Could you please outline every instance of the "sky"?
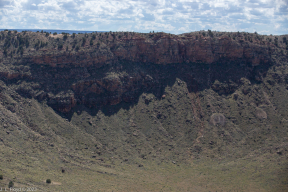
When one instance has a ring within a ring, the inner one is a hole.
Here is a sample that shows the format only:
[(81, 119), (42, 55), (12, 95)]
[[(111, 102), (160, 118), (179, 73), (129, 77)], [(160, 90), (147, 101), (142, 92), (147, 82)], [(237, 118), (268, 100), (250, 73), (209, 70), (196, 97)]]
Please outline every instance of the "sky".
[(101, 31), (131, 31), (140, 32), (161, 31), (169, 33), (178, 34), (201, 30), (224, 31), (236, 31), (257, 32), (260, 34), (271, 34), (275, 35), (288, 34), (288, 0), (177, 0), (105, 0), (21, 0), (0, 0), (0, 29), (49, 29), (72, 30)]

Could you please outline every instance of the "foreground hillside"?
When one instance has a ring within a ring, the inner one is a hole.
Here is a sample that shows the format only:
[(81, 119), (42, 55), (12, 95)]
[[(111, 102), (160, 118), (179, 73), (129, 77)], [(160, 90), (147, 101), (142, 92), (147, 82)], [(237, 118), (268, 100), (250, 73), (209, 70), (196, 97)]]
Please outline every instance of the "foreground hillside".
[[(35, 187), (41, 191), (213, 191), (288, 191), (287, 159), (288, 141), (288, 36), (265, 36), (253, 33), (231, 33), (204, 31), (175, 35), (160, 33), (143, 34), (130, 32), (79, 34), (72, 35), (24, 32), (5, 31), (0, 33), (0, 84), (0, 175), (4, 176), (0, 183), (0, 187), (8, 187), (9, 181), (13, 181), (15, 187)], [(52, 179), (52, 184), (45, 184), (46, 179)]]

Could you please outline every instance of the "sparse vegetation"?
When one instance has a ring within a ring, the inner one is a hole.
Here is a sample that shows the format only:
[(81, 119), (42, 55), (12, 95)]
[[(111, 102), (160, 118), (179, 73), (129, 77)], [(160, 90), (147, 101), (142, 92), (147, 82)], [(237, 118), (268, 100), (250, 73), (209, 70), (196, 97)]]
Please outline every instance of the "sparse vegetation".
[(14, 187), (14, 185), (13, 181), (10, 181), (8, 185), (8, 188), (10, 188)]

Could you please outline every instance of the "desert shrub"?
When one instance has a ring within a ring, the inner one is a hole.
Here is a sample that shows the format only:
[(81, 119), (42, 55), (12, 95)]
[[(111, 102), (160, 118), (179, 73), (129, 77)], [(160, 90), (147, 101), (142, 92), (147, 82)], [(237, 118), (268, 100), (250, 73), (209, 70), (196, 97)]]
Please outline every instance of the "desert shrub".
[(20, 53), (22, 56), (24, 51), (22, 44), (18, 49), (17, 53)]
[(275, 46), (278, 46), (278, 38), (275, 38), (274, 41)]
[(84, 36), (82, 39), (82, 46), (84, 46), (86, 42), (86, 38)]
[(51, 183), (51, 179), (47, 179), (46, 182), (46, 183), (50, 184)]
[(58, 49), (62, 49), (63, 48), (63, 44), (59, 44), (58, 47)]
[(213, 34), (211, 30), (209, 28), (208, 31), (208, 35), (211, 37), (213, 37)]
[(3, 180), (3, 175), (0, 175), (0, 180)]
[(68, 37), (68, 34), (66, 32), (63, 37), (64, 42)]
[(77, 45), (75, 49), (77, 50), (75, 51), (77, 51), (81, 48)]
[(9, 188), (12, 188), (14, 185), (13, 181), (10, 181), (8, 185)]
[(96, 35), (94, 33), (92, 36), (93, 41), (94, 40), (96, 39)]
[(287, 38), (285, 37), (283, 37), (283, 43), (287, 44)]
[(9, 48), (11, 44), (11, 39), (12, 38), (8, 37), (5, 39), (4, 46), (5, 47)]
[(92, 47), (93, 43), (93, 40), (91, 39), (90, 44)]
[(14, 45), (15, 48), (17, 48), (19, 44), (19, 41), (17, 40), (15, 40)]
[(6, 58), (7, 56), (8, 52), (6, 48), (5, 47), (3, 53)]
[(72, 36), (74, 39), (76, 35), (76, 33), (73, 33)]
[(28, 48), (30, 43), (29, 42), (28, 38), (26, 38), (25, 42), (26, 48)]
[(34, 47), (37, 49), (39, 49), (41, 44), (40, 40), (38, 39), (39, 40), (35, 43)]
[(54, 32), (53, 35), (57, 35), (57, 32)]
[(210, 118), (210, 123), (213, 125), (221, 124), (219, 125), (223, 126), (225, 125), (225, 116), (222, 114), (218, 113), (214, 113)]

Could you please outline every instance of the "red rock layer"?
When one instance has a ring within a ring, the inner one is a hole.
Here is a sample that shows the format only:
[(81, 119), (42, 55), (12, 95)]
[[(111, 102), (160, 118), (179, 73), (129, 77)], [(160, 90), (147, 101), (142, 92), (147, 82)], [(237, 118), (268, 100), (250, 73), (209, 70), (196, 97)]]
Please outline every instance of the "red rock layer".
[(86, 50), (74, 53), (64, 52), (60, 52), (52, 54), (43, 53), (28, 59), (35, 64), (43, 64), (52, 66), (69, 64), (85, 66), (94, 65), (100, 67), (104, 64), (109, 63), (116, 63), (122, 60), (133, 61), (131, 62), (153, 63), (160, 64), (183, 63), (195, 62), (211, 64), (223, 59), (230, 60), (237, 60), (241, 59), (245, 62), (251, 63), (253, 66), (268, 62), (270, 58), (269, 50), (267, 46), (240, 41), (236, 41), (227, 36), (222, 36), (218, 38), (204, 37), (202, 36), (196, 39), (196, 36), (184, 37), (164, 35), (158, 38), (140, 38), (122, 39), (105, 44), (103, 43), (98, 47), (91, 48)]

